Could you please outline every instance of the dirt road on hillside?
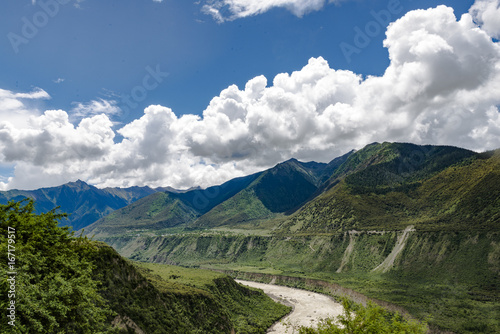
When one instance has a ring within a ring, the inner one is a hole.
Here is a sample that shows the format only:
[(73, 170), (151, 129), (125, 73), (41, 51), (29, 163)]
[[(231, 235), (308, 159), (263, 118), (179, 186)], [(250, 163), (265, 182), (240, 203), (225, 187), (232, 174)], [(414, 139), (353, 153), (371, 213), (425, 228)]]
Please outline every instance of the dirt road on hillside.
[(289, 326), (288, 331), (284, 324), (289, 323), (294, 327), (303, 326), (316, 326), (320, 318), (335, 317), (342, 313), (343, 309), (341, 305), (328, 296), (316, 293), (298, 289), (269, 284), (260, 283), (248, 281), (236, 280), (239, 283), (249, 286), (261, 289), (274, 300), (293, 307), (293, 311), (279, 322), (273, 325), (268, 331), (268, 333), (277, 334), (294, 334), (293, 328)]

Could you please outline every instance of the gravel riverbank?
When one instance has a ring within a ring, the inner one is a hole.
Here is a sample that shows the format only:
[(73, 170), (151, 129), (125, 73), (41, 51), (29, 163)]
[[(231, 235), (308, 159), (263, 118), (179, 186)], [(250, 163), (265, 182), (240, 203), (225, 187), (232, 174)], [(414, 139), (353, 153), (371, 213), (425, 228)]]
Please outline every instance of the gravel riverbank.
[(262, 289), (268, 295), (275, 300), (282, 303), (293, 307), (293, 311), (279, 322), (275, 323), (268, 331), (268, 333), (278, 334), (293, 333), (293, 328), (289, 327), (287, 332), (286, 324), (290, 324), (294, 327), (301, 326), (316, 326), (320, 319), (330, 317), (335, 317), (343, 312), (342, 305), (336, 302), (330, 297), (320, 294), (303, 290), (270, 284), (259, 283), (250, 281), (236, 280), (238, 283), (252, 287)]

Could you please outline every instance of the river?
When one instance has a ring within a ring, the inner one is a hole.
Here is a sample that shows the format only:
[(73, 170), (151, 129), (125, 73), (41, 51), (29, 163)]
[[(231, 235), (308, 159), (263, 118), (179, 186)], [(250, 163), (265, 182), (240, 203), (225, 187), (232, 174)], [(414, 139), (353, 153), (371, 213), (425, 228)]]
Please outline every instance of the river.
[(332, 298), (325, 295), (298, 289), (270, 284), (259, 283), (250, 281), (236, 280), (238, 283), (252, 287), (262, 289), (265, 293), (276, 301), (293, 307), (293, 311), (280, 321), (274, 324), (268, 331), (268, 333), (279, 334), (291, 334), (295, 332), (289, 325), (288, 332), (286, 324), (290, 324), (294, 327), (303, 326), (316, 326), (320, 319), (330, 317), (335, 317), (343, 312), (342, 304), (335, 302)]

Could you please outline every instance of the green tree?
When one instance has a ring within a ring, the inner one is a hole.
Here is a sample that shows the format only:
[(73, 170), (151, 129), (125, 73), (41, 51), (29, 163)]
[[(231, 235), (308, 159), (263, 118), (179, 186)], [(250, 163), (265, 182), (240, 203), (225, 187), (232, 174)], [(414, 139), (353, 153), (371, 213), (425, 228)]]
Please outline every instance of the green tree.
[(406, 319), (397, 313), (392, 314), (381, 307), (370, 302), (364, 307), (347, 299), (343, 299), (342, 304), (344, 309), (343, 313), (336, 318), (323, 319), (319, 324), (317, 328), (303, 327), (299, 327), (299, 334), (370, 334), (385, 334), (389, 333), (400, 334), (425, 334), (428, 329), (427, 325), (416, 321)]
[[(38, 215), (34, 213), (34, 200), (24, 200), (20, 202), (10, 202), (6, 205), (0, 205), (0, 266), (1, 270), (0, 291), (0, 307), (2, 311), (0, 326), (1, 333), (98, 333), (106, 331), (106, 319), (111, 313), (98, 291), (98, 283), (92, 279), (93, 264), (87, 259), (95, 247), (87, 238), (75, 237), (68, 227), (58, 227), (58, 221), (67, 215), (59, 214), (54, 210)], [(15, 298), (9, 298), (10, 282), (6, 282), (7, 272), (16, 271), (15, 280)], [(7, 318), (6, 310), (11, 300), (15, 300), (15, 327), (7, 323), (12, 319)], [(9, 244), (11, 252), (15, 257), (15, 262), (11, 268), (7, 256)]]

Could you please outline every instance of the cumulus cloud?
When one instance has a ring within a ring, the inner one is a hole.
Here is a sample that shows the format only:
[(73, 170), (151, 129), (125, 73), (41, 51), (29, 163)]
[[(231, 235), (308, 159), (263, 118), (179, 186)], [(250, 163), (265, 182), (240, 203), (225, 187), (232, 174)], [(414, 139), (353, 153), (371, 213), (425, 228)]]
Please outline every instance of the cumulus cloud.
[[(0, 186), (35, 188), (47, 183), (83, 179), (99, 186), (127, 186), (138, 185), (188, 187), (197, 185), (208, 186), (267, 168), (292, 157), (326, 162), (354, 148), (358, 148), (375, 141), (402, 141), (423, 144), (455, 145), (479, 151), (500, 148), (500, 47), (485, 30), (479, 28), (469, 13), (457, 20), (451, 8), (440, 6), (432, 9), (411, 11), (388, 27), (384, 44), (389, 53), (390, 63), (383, 75), (364, 78), (350, 71), (333, 69), (322, 57), (312, 58), (300, 71), (278, 74), (271, 82), (264, 76), (253, 77), (244, 87), (230, 86), (213, 98), (201, 116), (187, 114), (179, 117), (169, 107), (151, 106), (145, 109), (143, 116), (115, 131), (109, 117), (113, 112), (114, 104), (97, 101), (81, 106), (86, 116), (74, 126), (65, 111), (51, 110), (39, 115), (32, 115), (26, 125), (19, 126), (6, 121), (0, 123), (0, 162), (16, 164), (15, 176)], [(38, 91), (26, 94), (0, 91), (6, 102), (10, 97), (13, 110), (21, 110), (20, 100), (31, 97), (47, 98), (48, 94)]]
[(250, 16), (261, 14), (268, 11), (273, 8), (285, 8), (297, 16), (300, 17), (310, 12), (319, 10), (324, 7), (325, 3), (340, 2), (340, 0), (213, 0), (210, 1), (202, 7), (203, 12), (211, 16), (217, 21), (221, 23), (225, 21), (229, 21)]
[(36, 103), (40, 100), (50, 99), (50, 95), (45, 91), (39, 88), (35, 88), (31, 93), (16, 93), (8, 90), (0, 89), (0, 124), (8, 120), (9, 123), (15, 126), (22, 126), (27, 124), (27, 120), (29, 116), (38, 115), (40, 114), (36, 107)]
[(470, 9), (469, 12), (472, 16), (475, 22), (479, 25), (493, 38), (500, 39), (500, 0), (477, 0)]

